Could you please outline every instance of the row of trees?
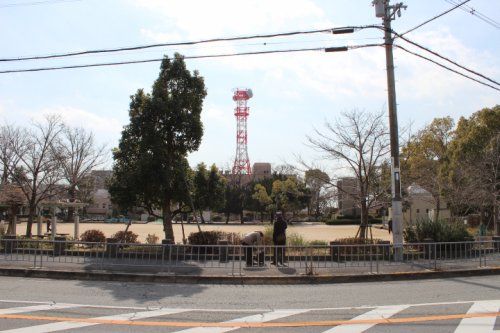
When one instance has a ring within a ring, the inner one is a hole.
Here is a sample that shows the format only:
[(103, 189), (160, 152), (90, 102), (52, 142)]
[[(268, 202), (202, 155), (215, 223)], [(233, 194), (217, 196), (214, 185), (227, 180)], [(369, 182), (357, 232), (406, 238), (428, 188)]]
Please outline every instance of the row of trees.
[(456, 126), (452, 118), (448, 117), (435, 119), (428, 125), (410, 137), (407, 143), (403, 146), (401, 163), (402, 169), (402, 179), (406, 184), (417, 183), (433, 195), (435, 208), (435, 220), (439, 219), (440, 208), (445, 204), (450, 208), (452, 214), (459, 216), (475, 213), (480, 215), (482, 223), (489, 224), (495, 228), (496, 234), (500, 234), (499, 215), (500, 185), (500, 105), (492, 108), (485, 108), (473, 114), (469, 118), (461, 117)]
[[(500, 106), (479, 110), (468, 118), (461, 117), (456, 127), (452, 117), (437, 118), (413, 135), (404, 129), (408, 139), (402, 140), (401, 159), (401, 170), (403, 189), (403, 197), (407, 198), (406, 188), (415, 183), (432, 195), (435, 208), (433, 220), (438, 220), (441, 207), (449, 207), (453, 216), (464, 216), (471, 213), (479, 213), (483, 222), (495, 226), (496, 234), (500, 234), (499, 208), (500, 190)], [(361, 212), (360, 237), (365, 239), (368, 222), (368, 213), (370, 209), (390, 206), (391, 191), (389, 149), (389, 134), (383, 113), (374, 114), (364, 111), (355, 110), (344, 113), (334, 123), (325, 123), (325, 130), (317, 130), (308, 139), (311, 146), (330, 162), (335, 174), (354, 177), (355, 189), (340, 186), (339, 178), (317, 176), (331, 188), (354, 201)], [(310, 167), (303, 160), (301, 164)]]
[(186, 67), (183, 57), (176, 53), (173, 59), (165, 57), (161, 65), (160, 73), (152, 88), (151, 93), (147, 93), (140, 89), (131, 98), (129, 113), (130, 122), (123, 130), (119, 145), (113, 152), (114, 158), (113, 176), (109, 188), (113, 202), (125, 209), (140, 207), (153, 216), (161, 213), (165, 238), (174, 240), (172, 221), (177, 214), (184, 212), (200, 212), (206, 209), (225, 213), (228, 220), (230, 214), (239, 214), (243, 222), (243, 210), (248, 209), (262, 212), (273, 212), (278, 209), (294, 212), (310, 204), (310, 193), (314, 193), (316, 212), (319, 212), (321, 187), (316, 179), (311, 192), (306, 191), (305, 183), (296, 177), (277, 172), (274, 177), (262, 181), (258, 184), (253, 182), (244, 185), (234, 177), (224, 178), (215, 166), (208, 168), (202, 163), (195, 170), (191, 170), (187, 161), (187, 155), (199, 148), (203, 132), (203, 126), (200, 118), (206, 91), (203, 79), (197, 71), (190, 72)]
[[(33, 222), (41, 207), (44, 202), (65, 198), (72, 202), (88, 197), (88, 192), (92, 190), (90, 171), (104, 164), (106, 159), (106, 146), (97, 146), (92, 133), (80, 128), (75, 128), (65, 125), (59, 116), (47, 115), (42, 122), (34, 122), (31, 127), (19, 127), (12, 125), (4, 125), (0, 127), (0, 156), (1, 178), (0, 189), (4, 197), (8, 198), (7, 203), (13, 210), (10, 215), (17, 214), (15, 210), (21, 206), (26, 206), (28, 210), (28, 220), (26, 232), (26, 236), (31, 236)], [(73, 213), (71, 209), (67, 217), (72, 218)]]

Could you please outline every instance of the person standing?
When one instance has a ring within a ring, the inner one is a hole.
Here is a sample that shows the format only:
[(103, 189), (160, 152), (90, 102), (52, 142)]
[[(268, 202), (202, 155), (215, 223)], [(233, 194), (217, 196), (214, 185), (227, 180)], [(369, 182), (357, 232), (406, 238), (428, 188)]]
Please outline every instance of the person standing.
[[(245, 235), (241, 242), (245, 249), (245, 253), (246, 265), (248, 267), (252, 267), (253, 265), (253, 251), (255, 246), (262, 246), (263, 244), (264, 235), (262, 231), (255, 231)], [(259, 249), (257, 249), (257, 253), (259, 253)]]
[(274, 257), (272, 263), (278, 266), (284, 264), (285, 251), (286, 241), (286, 234), (287, 224), (281, 212), (278, 211), (276, 214), (276, 221), (274, 222), (273, 233), (273, 242), (275, 246), (274, 251)]

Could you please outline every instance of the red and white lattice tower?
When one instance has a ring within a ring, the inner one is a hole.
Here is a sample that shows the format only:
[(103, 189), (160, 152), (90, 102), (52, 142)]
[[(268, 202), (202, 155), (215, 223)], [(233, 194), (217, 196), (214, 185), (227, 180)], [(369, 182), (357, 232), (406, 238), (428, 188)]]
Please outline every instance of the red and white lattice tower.
[(247, 107), (247, 100), (251, 98), (253, 94), (251, 89), (245, 89), (237, 88), (234, 92), (233, 99), (236, 103), (235, 114), (237, 122), (236, 137), (237, 146), (236, 149), (236, 154), (232, 172), (234, 174), (251, 174), (251, 171), (247, 148), (247, 119), (249, 115), (249, 107)]

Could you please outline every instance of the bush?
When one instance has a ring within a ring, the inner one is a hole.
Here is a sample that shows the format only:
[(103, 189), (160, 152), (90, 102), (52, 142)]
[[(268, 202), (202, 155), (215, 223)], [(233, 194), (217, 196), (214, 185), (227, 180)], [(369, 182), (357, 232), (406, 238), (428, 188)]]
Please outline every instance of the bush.
[[(325, 221), (325, 224), (330, 225), (359, 225), (361, 221), (360, 218), (353, 219), (341, 218), (343, 219), (338, 218), (340, 219), (333, 219)], [(378, 224), (382, 223), (382, 220), (378, 218), (369, 218), (368, 221), (369, 224)]]
[(328, 242), (323, 240), (313, 240), (309, 242), (308, 245), (313, 246), (327, 246), (328, 244)]
[(154, 222), (158, 219), (154, 216), (148, 216), (147, 221), (148, 222)]
[(380, 239), (373, 238), (373, 239), (368, 238), (363, 240), (359, 238), (354, 237), (350, 237), (348, 238), (344, 238), (333, 240), (340, 245), (354, 245), (375, 244), (380, 244), (385, 242), (384, 240)]
[(427, 239), (431, 239), (436, 242), (454, 242), (465, 241), (472, 237), (463, 223), (455, 222), (450, 222), (443, 220), (434, 221), (427, 219), (417, 221), (414, 225), (406, 226), (403, 231), (403, 235), (406, 242), (409, 243), (422, 242)]
[(146, 238), (146, 244), (153, 245), (157, 244), (159, 240), (159, 237), (154, 234), (148, 234)]
[(300, 234), (296, 233), (291, 233), (287, 235), (287, 245), (290, 246), (305, 246), (306, 244), (306, 243), (304, 239)]
[(80, 239), (84, 242), (89, 242), (104, 243), (106, 239), (106, 238), (103, 232), (99, 230), (95, 229), (90, 229), (92, 230), (88, 230), (81, 234)]
[(223, 221), (223, 217), (220, 215), (216, 215), (210, 220), (213, 222), (221, 222)]
[(199, 232), (191, 233), (188, 237), (188, 243), (192, 245), (217, 245), (217, 243), (221, 236), (222, 232), (220, 231), (201, 231), (203, 232)]
[(138, 235), (131, 231), (118, 231), (111, 237), (115, 242), (124, 243), (137, 243)]

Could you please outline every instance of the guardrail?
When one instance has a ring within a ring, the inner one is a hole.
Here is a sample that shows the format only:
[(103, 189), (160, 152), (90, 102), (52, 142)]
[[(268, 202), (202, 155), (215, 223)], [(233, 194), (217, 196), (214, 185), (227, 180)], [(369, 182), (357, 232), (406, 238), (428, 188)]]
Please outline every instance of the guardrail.
[(220, 244), (207, 246), (163, 244), (159, 245), (116, 243), (97, 243), (61, 240), (8, 239), (4, 238), (0, 240), (0, 262), (23, 262), (31, 267), (75, 266), (93, 269), (125, 270), (159, 272), (175, 274), (199, 274), (201, 269), (205, 272), (215, 270), (234, 275), (248, 274), (252, 271), (280, 271), (289, 274), (319, 274), (402, 272), (425, 270), (442, 270), (467, 267), (500, 266), (500, 241), (496, 240), (475, 242), (419, 243), (403, 244), (400, 260), (396, 260), (395, 249), (392, 244), (345, 245), (333, 244), (326, 246), (248, 246)]

